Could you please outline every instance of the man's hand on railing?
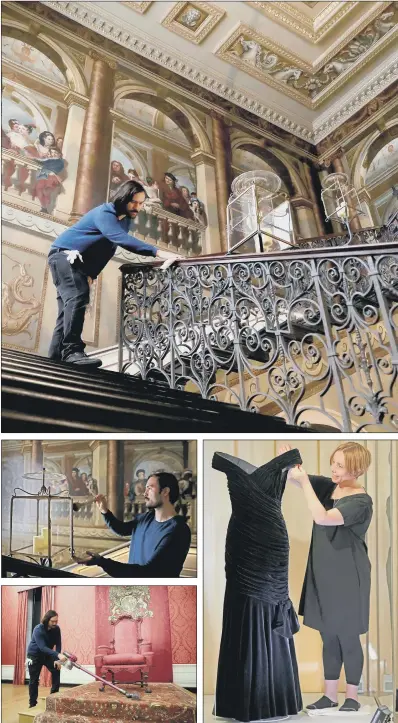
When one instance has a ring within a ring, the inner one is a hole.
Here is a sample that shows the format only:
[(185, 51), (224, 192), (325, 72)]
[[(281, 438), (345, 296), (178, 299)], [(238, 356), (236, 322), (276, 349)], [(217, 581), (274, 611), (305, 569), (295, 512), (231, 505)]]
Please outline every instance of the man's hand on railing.
[(170, 267), (174, 263), (179, 260), (186, 258), (184, 256), (160, 249), (157, 249), (156, 259), (165, 261), (160, 268), (164, 270)]
[(86, 550), (86, 555), (89, 557), (84, 558), (76, 555), (72, 555), (72, 559), (77, 563), (83, 565), (90, 566), (95, 565), (99, 565), (101, 559), (102, 559), (100, 555)]

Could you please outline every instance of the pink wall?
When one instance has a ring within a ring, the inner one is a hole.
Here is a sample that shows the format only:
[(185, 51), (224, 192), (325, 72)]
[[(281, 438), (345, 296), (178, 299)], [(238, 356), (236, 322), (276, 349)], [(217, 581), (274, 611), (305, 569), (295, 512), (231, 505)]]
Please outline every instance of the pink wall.
[(59, 622), (62, 634), (62, 648), (77, 655), (78, 661), (81, 665), (93, 664), (95, 652), (95, 586), (57, 586), (55, 590), (55, 608), (59, 616)]
[(2, 586), (2, 661), (2, 665), (14, 665), (15, 661), (16, 626), (17, 622), (18, 604), (18, 588), (11, 586)]
[(169, 586), (168, 590), (169, 594), (169, 602), (171, 629), (172, 649), (173, 664), (196, 664), (197, 645), (196, 604), (196, 587), (192, 586)]
[[(156, 646), (169, 657), (167, 639), (171, 633), (172, 664), (196, 663), (196, 586), (168, 586), (168, 597), (164, 586), (156, 586), (151, 588), (152, 608), (156, 607), (156, 619), (159, 623), (158, 629), (153, 631), (158, 642)], [(76, 654), (81, 665), (93, 664), (96, 644), (96, 619), (107, 613), (105, 609), (101, 612), (96, 604), (96, 586), (55, 586), (55, 608), (59, 614), (63, 648)], [(15, 649), (18, 602), (18, 590), (27, 589), (27, 587), (2, 586), (2, 664), (12, 666), (15, 662)], [(170, 615), (170, 629), (166, 609), (167, 597)], [(143, 625), (144, 639), (147, 632)], [(144, 622), (152, 623), (152, 619)]]

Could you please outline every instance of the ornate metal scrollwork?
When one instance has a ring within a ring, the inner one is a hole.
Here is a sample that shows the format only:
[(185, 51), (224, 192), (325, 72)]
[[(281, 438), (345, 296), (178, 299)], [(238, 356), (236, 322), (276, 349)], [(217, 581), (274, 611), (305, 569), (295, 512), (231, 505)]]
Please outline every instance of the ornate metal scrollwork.
[(195, 390), (203, 397), (239, 404), (242, 409), (283, 417), (292, 425), (324, 424), (341, 431), (398, 431), (398, 411), (394, 390), (397, 376), (398, 270), (397, 244), (383, 243), (377, 229), (369, 241), (359, 232), (363, 244), (358, 246), (310, 249), (253, 256), (225, 256), (211, 260), (191, 259), (165, 271), (150, 266), (124, 265), (121, 325), (121, 344), (129, 349), (128, 372), (167, 383), (172, 388)]

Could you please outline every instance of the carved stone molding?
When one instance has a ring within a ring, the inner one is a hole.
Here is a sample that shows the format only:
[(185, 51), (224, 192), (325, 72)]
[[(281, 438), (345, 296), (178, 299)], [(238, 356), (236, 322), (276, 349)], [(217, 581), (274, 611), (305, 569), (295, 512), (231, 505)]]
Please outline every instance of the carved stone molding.
[[(342, 140), (347, 140), (348, 136), (363, 129), (372, 122), (372, 118), (378, 113), (384, 113), (388, 112), (387, 104), (394, 106), (396, 97), (398, 90), (398, 61), (393, 68), (392, 76), (387, 75), (388, 85), (383, 89), (376, 84), (375, 91), (379, 89), (379, 93), (365, 104), (363, 102), (363, 94), (360, 94), (358, 98), (352, 100), (347, 109), (347, 118), (344, 117), (344, 109), (334, 116), (334, 127), (331, 133), (320, 135), (320, 140), (317, 146), (318, 153), (322, 156), (331, 152), (335, 152), (337, 144), (341, 144)], [(356, 105), (357, 101), (360, 109), (355, 113), (352, 112)], [(326, 124), (323, 128), (327, 128)]]
[(117, 70), (118, 66), (117, 62), (113, 59), (103, 55), (94, 50), (90, 49), (88, 53), (89, 57), (93, 60), (96, 61), (101, 61), (107, 64), (112, 70)]
[[(347, 16), (359, 2), (341, 2), (338, 11), (333, 13), (331, 18), (329, 8), (327, 8), (315, 19), (310, 18), (295, 7), (295, 4), (287, 2), (251, 1), (246, 2), (263, 14), (280, 23), (297, 34), (309, 40), (315, 44), (321, 41), (341, 20)], [(329, 7), (337, 4), (335, 3), (329, 3)]]
[[(307, 63), (284, 47), (270, 38), (243, 24), (239, 25), (218, 49), (215, 54), (222, 59), (264, 82), (280, 90), (309, 108), (316, 108), (352, 77), (360, 69), (398, 36), (398, 4), (382, 13), (379, 8), (368, 18), (364, 20), (356, 31), (345, 37), (334, 50), (322, 57), (322, 62)], [(388, 8), (389, 2), (382, 5)]]
[(166, 28), (174, 32), (197, 45), (206, 38), (225, 14), (225, 11), (209, 3), (200, 1), (192, 2), (186, 2), (182, 1), (175, 4), (171, 11), (167, 13), (161, 24)]
[(48, 215), (29, 211), (17, 206), (13, 206), (3, 203), (1, 207), (2, 221), (14, 226), (19, 226), (28, 230), (35, 231), (41, 234), (55, 238), (59, 236), (68, 226), (50, 218)]
[(64, 98), (65, 103), (69, 109), (72, 105), (76, 105), (86, 110), (89, 100), (89, 99), (83, 95), (72, 90), (69, 90), (66, 94)]
[[(110, 22), (110, 14), (95, 8), (95, 13), (92, 4), (85, 2), (61, 2), (61, 0), (44, 0), (33, 7), (34, 11), (43, 17), (43, 22), (47, 24), (57, 23), (59, 29), (64, 21), (64, 32), (75, 34), (86, 42), (94, 44), (99, 42), (110, 52), (117, 53), (131, 51), (141, 57), (140, 61), (144, 70), (157, 73), (160, 79), (164, 78), (206, 102), (217, 104), (224, 111), (261, 128), (266, 124), (266, 129), (279, 136), (289, 144), (295, 144), (309, 152), (313, 151), (310, 144), (318, 143), (349, 117), (382, 91), (398, 77), (398, 63), (394, 63), (387, 69), (374, 72), (359, 91), (354, 91), (344, 98), (340, 107), (323, 116), (320, 124), (314, 123), (314, 129), (302, 125), (294, 118), (266, 105), (262, 98), (247, 94), (244, 89), (231, 85), (223, 79), (198, 70), (184, 58), (170, 52), (170, 48), (163, 49), (138, 35), (136, 29)], [(52, 14), (52, 9), (58, 12)], [(63, 22), (59, 16), (64, 16)]]
[(197, 151), (191, 155), (191, 159), (194, 163), (196, 165), (203, 163), (214, 166), (215, 162), (215, 157), (211, 154), (203, 152), (205, 151), (198, 150), (200, 151)]
[(136, 1), (132, 0), (130, 1), (126, 0), (122, 0), (121, 4), (126, 6), (143, 15), (147, 10), (153, 3), (154, 0), (140, 1)]

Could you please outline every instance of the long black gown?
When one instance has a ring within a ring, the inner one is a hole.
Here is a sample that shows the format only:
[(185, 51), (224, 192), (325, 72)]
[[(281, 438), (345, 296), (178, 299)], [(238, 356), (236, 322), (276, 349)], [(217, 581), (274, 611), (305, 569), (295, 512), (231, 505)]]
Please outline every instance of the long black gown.
[(284, 491), (288, 469), (302, 461), (298, 450), (290, 450), (258, 468), (242, 460), (223, 453), (214, 453), (212, 467), (227, 474), (232, 511), (226, 538), (226, 589), (224, 603), (222, 636), (220, 648), (214, 715), (246, 721), (296, 714), (301, 709), (302, 703), (293, 636), (299, 629), (298, 619), (289, 598), (288, 583), (289, 541), (281, 509), (281, 499)]

